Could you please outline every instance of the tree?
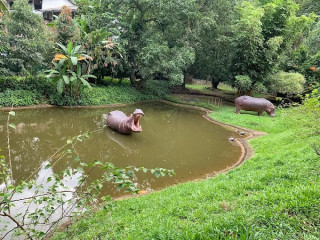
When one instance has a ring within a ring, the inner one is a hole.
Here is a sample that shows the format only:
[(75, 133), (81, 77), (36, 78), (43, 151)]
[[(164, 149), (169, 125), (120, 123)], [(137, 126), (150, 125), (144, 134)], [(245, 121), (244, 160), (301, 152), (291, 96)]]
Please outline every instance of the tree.
[[(262, 1), (262, 7), (249, 2), (242, 2), (237, 8), (238, 20), (236, 20), (233, 26), (233, 49), (234, 53), (233, 64), (233, 76), (248, 76), (251, 81), (251, 89), (239, 94), (250, 94), (254, 90), (261, 91), (266, 90), (265, 86), (265, 82), (268, 76), (273, 73), (279, 71), (279, 64), (284, 58), (284, 51), (300, 44), (299, 38), (301, 33), (305, 29), (304, 24), (292, 24), (305, 21), (301, 18), (296, 18), (295, 15), (298, 8), (296, 3), (292, 0), (272, 0), (270, 1)], [(299, 27), (297, 33), (292, 28), (294, 25)]]
[(46, 65), (45, 58), (51, 46), (51, 42), (46, 38), (46, 34), (42, 23), (42, 17), (32, 12), (32, 9), (27, 0), (16, 0), (12, 8), (14, 11), (10, 14), (10, 18), (5, 17), (6, 41), (9, 44), (7, 52), (2, 53), (3, 65), (0, 67), (13, 74), (26, 74), (40, 69)]
[(2, 13), (0, 13), (0, 73), (7, 76), (8, 72), (5, 66), (5, 58), (9, 48), (9, 41), (6, 27), (4, 21), (4, 17)]
[(320, 2), (317, 0), (296, 0), (297, 4), (301, 5), (300, 6), (299, 13), (300, 15), (312, 13), (319, 13), (320, 11)]
[(55, 23), (55, 25), (57, 33), (57, 42), (58, 42), (63, 45), (67, 45), (70, 42), (76, 42), (80, 40), (80, 31), (76, 23), (72, 18), (71, 15), (72, 11), (71, 8), (67, 7), (68, 6), (63, 6), (59, 15)]
[[(98, 6), (102, 7), (105, 11), (103, 16), (96, 14), (98, 10), (93, 9), (94, 15), (97, 19), (96, 21), (102, 25), (98, 28), (104, 28), (111, 32), (113, 37), (120, 45), (124, 50), (124, 55), (118, 67), (130, 77), (132, 85), (138, 88), (142, 87), (148, 79), (159, 78), (168, 80), (172, 83), (177, 83), (181, 84), (183, 80), (183, 75), (187, 68), (194, 60), (194, 48), (195, 40), (198, 35), (196, 31), (199, 29), (200, 21), (199, 7), (196, 1), (192, 0), (184, 1), (146, 1), (127, 0), (123, 1), (111, 0), (98, 3), (101, 1), (90, 1), (82, 0), (80, 6), (87, 9), (88, 4), (94, 8)], [(97, 28), (98, 26), (93, 24), (92, 17), (86, 15), (85, 18), (88, 19), (88, 28)], [(114, 17), (114, 21), (101, 21), (101, 18), (110, 18)]]
[(246, 75), (252, 81), (251, 88), (243, 92), (240, 92), (240, 94), (245, 94), (250, 95), (255, 83), (263, 81), (264, 71), (265, 69), (263, 60), (264, 52), (264, 37), (262, 33), (262, 24), (261, 19), (263, 16), (263, 9), (254, 5), (249, 2), (243, 2), (236, 9), (238, 17), (233, 26), (233, 41), (232, 46), (234, 50), (233, 67), (233, 75), (236, 76)]
[(205, 79), (203, 78), (211, 79), (213, 88), (216, 88), (220, 82), (226, 82), (230, 80), (232, 75), (231, 68), (231, 64), (233, 52), (230, 47), (231, 43), (231, 25), (235, 16), (234, 12), (235, 0), (230, 0), (226, 1), (218, 0), (216, 1), (207, 1), (203, 7), (202, 14), (206, 14), (210, 20), (207, 24), (202, 26), (202, 30), (199, 37), (198, 45), (195, 46), (196, 58), (194, 63), (188, 70), (192, 75), (198, 78)]

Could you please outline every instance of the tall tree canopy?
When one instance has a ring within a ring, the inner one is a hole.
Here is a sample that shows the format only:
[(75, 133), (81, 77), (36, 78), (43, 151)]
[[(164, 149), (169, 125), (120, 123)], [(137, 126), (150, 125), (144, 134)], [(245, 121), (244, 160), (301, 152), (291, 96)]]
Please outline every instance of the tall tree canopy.
[(2, 39), (1, 41), (7, 44), (6, 52), (2, 52), (1, 57), (2, 59), (0, 68), (3, 73), (10, 74), (22, 74), (29, 73), (37, 68), (41, 68), (45, 62), (45, 55), (48, 50), (48, 46), (50, 43), (46, 37), (46, 33), (43, 26), (41, 16), (32, 12), (32, 9), (27, 0), (18, 0), (14, 2), (10, 16), (10, 18), (5, 16), (4, 23), (5, 35), (2, 35)]

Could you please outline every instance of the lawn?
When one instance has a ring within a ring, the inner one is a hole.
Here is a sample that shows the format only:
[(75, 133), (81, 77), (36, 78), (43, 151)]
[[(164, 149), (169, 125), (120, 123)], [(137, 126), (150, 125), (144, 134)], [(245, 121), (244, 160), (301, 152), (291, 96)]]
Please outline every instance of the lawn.
[[(218, 89), (212, 89), (212, 86), (210, 85), (196, 84), (187, 84), (186, 87), (187, 89), (194, 90), (201, 92), (203, 94), (213, 95), (219, 97), (221, 97), (225, 99), (229, 99), (233, 100), (235, 97), (237, 90), (229, 85), (224, 83), (220, 83), (218, 86)], [(263, 98), (267, 98), (270, 97), (270, 96), (264, 93), (253, 92), (253, 97)]]
[(248, 113), (236, 115), (233, 107), (220, 107), (210, 115), (214, 118), (223, 122), (256, 130), (267, 132), (265, 136), (249, 141), (255, 152), (254, 156), (239, 167), (228, 172), (206, 180), (186, 183), (175, 186), (144, 196), (118, 201), (113, 209), (102, 209), (94, 213), (90, 213), (83, 217), (64, 232), (55, 235), (54, 239), (204, 239), (320, 239), (320, 190), (320, 161), (308, 144), (308, 139), (299, 135), (300, 124), (292, 120), (294, 115), (298, 114), (295, 109), (277, 110), (277, 116), (273, 118), (266, 115), (259, 117), (254, 113)]

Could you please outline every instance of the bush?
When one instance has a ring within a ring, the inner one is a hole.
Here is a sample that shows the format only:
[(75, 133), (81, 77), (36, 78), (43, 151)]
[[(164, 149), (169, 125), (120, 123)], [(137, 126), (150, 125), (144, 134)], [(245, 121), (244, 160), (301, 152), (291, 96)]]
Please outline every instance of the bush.
[(234, 83), (236, 88), (238, 89), (237, 94), (240, 95), (251, 95), (252, 87), (252, 81), (249, 76), (245, 75), (237, 75), (235, 78), (235, 83)]
[(23, 106), (34, 105), (47, 102), (44, 100), (50, 96), (54, 95), (54, 88), (44, 75), (39, 75), (35, 76), (22, 77), (12, 76), (8, 77), (0, 76), (0, 106)]
[[(81, 93), (81, 97), (77, 104), (82, 105), (96, 105), (107, 104), (124, 103), (137, 102), (147, 100), (155, 100), (164, 98), (169, 92), (167, 82), (163, 81), (159, 81), (153, 80), (155, 81), (148, 81), (145, 87), (140, 91), (134, 88), (129, 85), (113, 85), (106, 87), (95, 87), (91, 89), (86, 89)], [(57, 104), (56, 101), (54, 104)]]
[(305, 79), (304, 76), (299, 73), (289, 73), (281, 71), (271, 77), (270, 78), (269, 88), (270, 92), (275, 93), (280, 93), (288, 95), (294, 95), (299, 94), (303, 92), (304, 88)]
[[(155, 100), (164, 98), (169, 92), (169, 88), (166, 81), (160, 81), (152, 80), (147, 82), (145, 87), (140, 91), (134, 88), (129, 84), (114, 84), (107, 86), (100, 86), (84, 89), (79, 98), (74, 98), (67, 95), (63, 96), (57, 93), (55, 87), (50, 83), (46, 77), (42, 75), (37, 76), (21, 77), (11, 76), (13, 77), (0, 77), (0, 92), (1, 96), (0, 105), (5, 106), (10, 106), (14, 103), (14, 106), (26, 106), (41, 103), (45, 103), (47, 98), (47, 103), (62, 106), (73, 106), (80, 105), (84, 106), (91, 105), (97, 105), (121, 103), (129, 103), (147, 100)], [(5, 100), (5, 96), (10, 98)]]
[(168, 87), (165, 82), (155, 81), (149, 81), (146, 85), (144, 89), (140, 90), (140, 91), (134, 88), (129, 85), (113, 85), (106, 87), (95, 87), (91, 89), (86, 89), (81, 93), (81, 97), (77, 104), (82, 105), (96, 105), (107, 104), (124, 103), (137, 102), (147, 100), (155, 100), (164, 98), (169, 92)]
[(36, 92), (27, 90), (7, 90), (5, 91), (0, 93), (0, 106), (6, 107), (13, 106), (23, 106), (34, 105), (39, 104), (44, 102), (42, 95)]
[(54, 93), (55, 89), (52, 85), (44, 75), (38, 75), (34, 76), (20, 77), (15, 76), (3, 77), (5, 76), (0, 76), (0, 92), (3, 92), (7, 90), (27, 90), (36, 92), (41, 94), (44, 96), (48, 96)]
[(168, 83), (169, 82), (156, 80), (150, 81), (151, 80), (147, 81), (142, 91), (142, 92), (150, 97), (152, 96), (158, 98), (162, 98), (169, 94), (169, 90)]

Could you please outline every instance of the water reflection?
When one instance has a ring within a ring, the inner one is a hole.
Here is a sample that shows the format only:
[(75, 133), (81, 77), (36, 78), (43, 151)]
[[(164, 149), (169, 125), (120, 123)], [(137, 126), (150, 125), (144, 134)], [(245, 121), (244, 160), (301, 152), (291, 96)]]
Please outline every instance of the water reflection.
[[(39, 199), (45, 195), (50, 199), (55, 196), (48, 195), (49, 189), (55, 184), (54, 176), (54, 172), (52, 168), (47, 166), (50, 162), (46, 161), (42, 163), (39, 171), (36, 176), (33, 186), (31, 188), (27, 187), (20, 192), (15, 192), (11, 200), (14, 204), (10, 209), (10, 214), (21, 224), (26, 225), (24, 226), (32, 225), (33, 220), (29, 217), (31, 213), (35, 213), (40, 209), (44, 210), (45, 217), (40, 218), (36, 228), (38, 230), (45, 232), (50, 229), (51, 224), (61, 219), (62, 220), (67, 219), (74, 209), (73, 193), (79, 185), (78, 181), (82, 175), (81, 172), (76, 172), (72, 169), (70, 169), (70, 176), (64, 176), (61, 180), (62, 185), (58, 185), (56, 199), (60, 198), (64, 202), (63, 206), (58, 202), (53, 201), (53, 206), (55, 210), (53, 213), (45, 211), (48, 204), (47, 202), (37, 203), (30, 200), (33, 199)], [(5, 239), (11, 239), (13, 236), (10, 230), (15, 228), (18, 226), (12, 221), (11, 221), (6, 217), (0, 217), (0, 226), (3, 232), (1, 236), (1, 240), (5, 236)], [(4, 190), (6, 186), (3, 182), (0, 186), (0, 191)], [(52, 181), (48, 182), (48, 178), (52, 178)], [(16, 239), (23, 239), (23, 237), (20, 238), (14, 237)], [(9, 232), (6, 236), (4, 235)]]

